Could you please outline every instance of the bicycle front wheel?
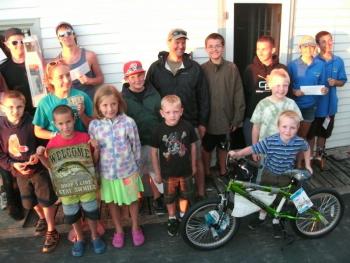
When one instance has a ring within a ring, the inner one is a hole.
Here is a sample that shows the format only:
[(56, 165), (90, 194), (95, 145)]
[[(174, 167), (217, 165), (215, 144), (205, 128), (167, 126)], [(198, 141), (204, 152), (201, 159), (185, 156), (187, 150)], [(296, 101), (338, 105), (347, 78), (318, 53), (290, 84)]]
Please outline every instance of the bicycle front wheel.
[(342, 217), (344, 210), (344, 205), (343, 201), (341, 197), (336, 191), (329, 189), (318, 189), (320, 190), (313, 191), (309, 196), (314, 206), (309, 210), (301, 214), (296, 213), (296, 217), (301, 217), (304, 219), (298, 219), (292, 222), (291, 220), (292, 226), (296, 233), (303, 237), (310, 238), (318, 238), (323, 236), (329, 233), (334, 230), (339, 223)]
[[(211, 250), (222, 246), (228, 242), (238, 230), (239, 220), (231, 215), (232, 210), (228, 209), (224, 213), (220, 207), (220, 199), (213, 199), (200, 202), (193, 206), (184, 216), (181, 226), (181, 233), (182, 237), (186, 243), (195, 248), (203, 250)], [(219, 222), (209, 222), (207, 217), (213, 214), (219, 215), (220, 218)]]

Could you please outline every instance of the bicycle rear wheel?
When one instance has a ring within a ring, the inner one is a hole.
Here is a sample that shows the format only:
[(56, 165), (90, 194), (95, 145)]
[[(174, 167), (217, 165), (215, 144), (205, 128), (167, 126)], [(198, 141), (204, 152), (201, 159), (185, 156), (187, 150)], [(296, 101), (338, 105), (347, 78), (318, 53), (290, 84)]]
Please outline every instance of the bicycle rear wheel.
[[(239, 224), (239, 219), (231, 216), (232, 209), (229, 209), (224, 213), (220, 207), (220, 199), (209, 199), (196, 204), (187, 212), (182, 221), (181, 228), (181, 233), (182, 237), (186, 243), (195, 248), (203, 250), (211, 250), (222, 246), (228, 242), (238, 230)], [(213, 222), (208, 222), (208, 215), (212, 214), (220, 215), (220, 219), (219, 223)]]
[(311, 209), (301, 214), (296, 212), (296, 217), (302, 217), (305, 219), (299, 219), (291, 222), (292, 226), (296, 233), (303, 237), (310, 238), (318, 238), (323, 236), (329, 233), (334, 230), (339, 223), (342, 217), (344, 210), (344, 205), (343, 201), (341, 197), (336, 191), (329, 189), (319, 189), (315, 191), (308, 195), (314, 205)]

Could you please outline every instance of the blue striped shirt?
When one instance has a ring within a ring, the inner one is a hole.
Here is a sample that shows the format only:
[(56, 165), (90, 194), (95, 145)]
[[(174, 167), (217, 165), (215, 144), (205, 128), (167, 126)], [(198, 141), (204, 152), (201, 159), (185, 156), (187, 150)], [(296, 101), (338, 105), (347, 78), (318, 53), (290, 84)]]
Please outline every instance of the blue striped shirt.
[(279, 134), (275, 134), (268, 137), (251, 146), (254, 154), (262, 154), (266, 155), (264, 166), (271, 172), (275, 174), (282, 174), (294, 168), (294, 165), (297, 153), (301, 151), (307, 151), (309, 147), (308, 143), (302, 138), (297, 136), (293, 137), (290, 141), (286, 143), (282, 141)]

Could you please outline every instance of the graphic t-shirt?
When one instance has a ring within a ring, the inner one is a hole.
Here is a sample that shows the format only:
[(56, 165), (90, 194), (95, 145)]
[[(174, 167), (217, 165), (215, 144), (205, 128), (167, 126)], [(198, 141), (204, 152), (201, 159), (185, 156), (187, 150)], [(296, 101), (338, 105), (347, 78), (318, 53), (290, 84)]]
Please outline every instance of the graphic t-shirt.
[(174, 126), (169, 126), (164, 123), (160, 124), (158, 128), (154, 131), (151, 146), (159, 149), (159, 154), (161, 174), (163, 178), (184, 176), (188, 176), (192, 174), (191, 159), (191, 144), (198, 140), (198, 138), (192, 125), (188, 122), (184, 120), (180, 120), (178, 124)]

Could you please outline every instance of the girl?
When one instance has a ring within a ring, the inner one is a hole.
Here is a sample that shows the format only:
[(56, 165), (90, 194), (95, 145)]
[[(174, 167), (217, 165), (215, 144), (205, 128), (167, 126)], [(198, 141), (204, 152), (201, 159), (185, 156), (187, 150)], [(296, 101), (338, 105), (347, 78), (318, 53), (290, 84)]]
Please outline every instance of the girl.
[(86, 93), (72, 88), (72, 84), (70, 76), (70, 70), (68, 65), (61, 60), (56, 60), (49, 63), (46, 68), (46, 77), (49, 94), (40, 101), (35, 113), (33, 122), (34, 126), (35, 136), (44, 139), (50, 139), (54, 137), (58, 131), (54, 124), (52, 113), (52, 110), (59, 105), (69, 105), (74, 110), (76, 121), (75, 130), (79, 131), (86, 132), (93, 112), (93, 105), (91, 100)]
[(89, 126), (89, 135), (97, 141), (100, 149), (100, 163), (99, 167), (101, 176), (101, 199), (107, 203), (109, 208), (116, 231), (113, 238), (112, 245), (117, 248), (124, 247), (124, 233), (121, 221), (121, 206), (126, 205), (129, 207), (132, 223), (132, 236), (134, 246), (141, 246), (144, 242), (144, 235), (138, 223), (138, 193), (144, 189), (139, 174), (139, 166), (141, 158), (141, 147), (138, 132), (134, 120), (124, 114), (126, 105), (116, 87), (110, 85), (106, 85), (97, 90), (94, 100), (94, 111), (97, 119), (92, 121)]

